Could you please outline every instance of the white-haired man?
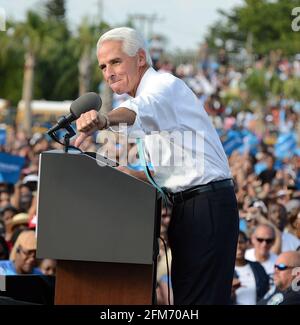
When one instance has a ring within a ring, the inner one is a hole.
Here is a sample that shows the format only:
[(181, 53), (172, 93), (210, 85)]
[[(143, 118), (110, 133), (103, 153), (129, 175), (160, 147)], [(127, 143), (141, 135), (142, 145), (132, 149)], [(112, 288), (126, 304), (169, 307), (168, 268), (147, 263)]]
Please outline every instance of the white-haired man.
[[(130, 126), (127, 131), (130, 137), (141, 138), (144, 149), (153, 168), (152, 176), (159, 187), (165, 190), (173, 202), (173, 211), (168, 232), (169, 241), (172, 253), (172, 265), (171, 278), (175, 304), (230, 304), (230, 297), (238, 232), (238, 213), (233, 185), (227, 159), (218, 136), (205, 111), (194, 94), (183, 81), (168, 73), (158, 73), (151, 67), (151, 59), (143, 38), (135, 30), (125, 27), (121, 27), (109, 31), (100, 37), (97, 46), (97, 58), (105, 80), (114, 92), (118, 94), (127, 93), (131, 97), (106, 116), (93, 110), (82, 115), (77, 121), (77, 128), (80, 133), (74, 145), (80, 145), (85, 138), (94, 132), (121, 123), (126, 123)], [(124, 172), (142, 179), (147, 179), (146, 172), (131, 170), (125, 166), (117, 167)], [(176, 132), (179, 137), (173, 136), (171, 132)]]
[(275, 236), (276, 236), (275, 232), (274, 227), (268, 224), (259, 224), (255, 229), (251, 237), (251, 241), (253, 245), (253, 248), (247, 249), (245, 254), (245, 258), (250, 261), (256, 261), (262, 264), (266, 272), (269, 276), (271, 280), (271, 284), (273, 282), (274, 266), (275, 260), (276, 262), (277, 255), (271, 252), (271, 248), (275, 241)]

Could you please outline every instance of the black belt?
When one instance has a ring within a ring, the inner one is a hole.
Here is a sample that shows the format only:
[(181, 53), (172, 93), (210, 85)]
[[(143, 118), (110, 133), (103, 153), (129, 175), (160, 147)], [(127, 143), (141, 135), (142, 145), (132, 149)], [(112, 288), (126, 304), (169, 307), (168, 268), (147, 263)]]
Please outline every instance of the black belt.
[(216, 181), (204, 185), (200, 185), (186, 190), (184, 191), (173, 193), (169, 193), (169, 197), (172, 202), (175, 203), (179, 203), (187, 200), (201, 193), (204, 193), (214, 191), (222, 188), (233, 187), (234, 187), (234, 183), (232, 179), (224, 179), (226, 180)]

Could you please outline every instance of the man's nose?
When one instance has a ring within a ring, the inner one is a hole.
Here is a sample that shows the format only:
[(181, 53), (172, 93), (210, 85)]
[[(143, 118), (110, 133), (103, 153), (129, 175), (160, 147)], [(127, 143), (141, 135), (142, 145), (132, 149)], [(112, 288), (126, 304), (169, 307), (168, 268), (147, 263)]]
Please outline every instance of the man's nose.
[(114, 74), (114, 70), (111, 66), (107, 66), (105, 73), (106, 79), (108, 80), (113, 78)]

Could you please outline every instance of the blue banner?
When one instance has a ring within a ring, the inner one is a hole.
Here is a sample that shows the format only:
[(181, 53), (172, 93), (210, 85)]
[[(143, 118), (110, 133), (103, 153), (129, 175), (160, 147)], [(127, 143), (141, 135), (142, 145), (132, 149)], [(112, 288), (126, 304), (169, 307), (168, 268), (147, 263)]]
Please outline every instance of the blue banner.
[(21, 171), (25, 163), (25, 158), (18, 156), (11, 155), (6, 153), (0, 153), (0, 180), (1, 182), (10, 183), (14, 184), (19, 180)]
[(244, 154), (242, 153), (248, 152), (252, 155), (256, 155), (258, 146), (259, 144), (259, 140), (257, 136), (253, 133), (251, 131), (244, 129), (246, 130), (242, 130), (241, 134), (243, 138), (243, 143), (238, 149), (239, 153)]
[(234, 130), (230, 130), (227, 135), (227, 137), (223, 142), (223, 147), (225, 152), (227, 156), (230, 156), (232, 153), (234, 151), (241, 147), (243, 144), (243, 137), (241, 133), (241, 132)]
[(6, 129), (4, 129), (0, 128), (0, 145), (2, 146), (6, 144)]
[(255, 164), (254, 167), (255, 174), (258, 175), (263, 171), (267, 169), (267, 164), (264, 162), (259, 162)]
[(275, 151), (275, 154), (276, 158), (280, 159), (289, 158), (293, 156), (297, 148), (297, 141), (296, 134), (293, 132), (290, 132), (286, 133), (282, 133), (280, 134), (274, 147)]

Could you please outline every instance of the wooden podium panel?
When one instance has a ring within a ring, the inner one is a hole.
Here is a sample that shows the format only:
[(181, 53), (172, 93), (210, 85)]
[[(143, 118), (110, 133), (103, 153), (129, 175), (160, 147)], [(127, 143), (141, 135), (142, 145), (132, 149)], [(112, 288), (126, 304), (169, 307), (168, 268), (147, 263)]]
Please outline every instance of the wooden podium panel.
[(148, 305), (152, 304), (152, 283), (153, 269), (151, 265), (145, 265), (93, 262), (69, 261), (59, 261), (56, 276), (55, 305), (68, 305), (66, 304), (76, 305)]

